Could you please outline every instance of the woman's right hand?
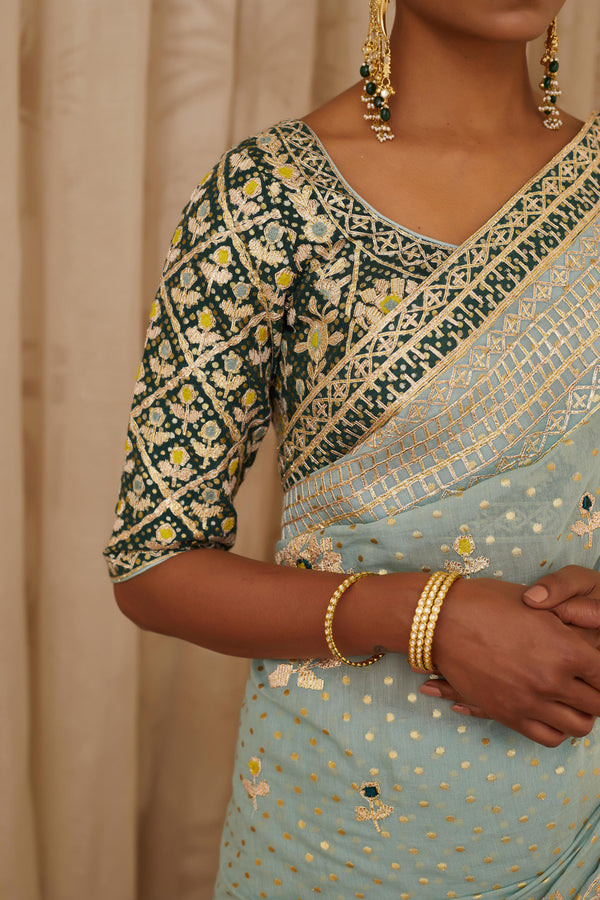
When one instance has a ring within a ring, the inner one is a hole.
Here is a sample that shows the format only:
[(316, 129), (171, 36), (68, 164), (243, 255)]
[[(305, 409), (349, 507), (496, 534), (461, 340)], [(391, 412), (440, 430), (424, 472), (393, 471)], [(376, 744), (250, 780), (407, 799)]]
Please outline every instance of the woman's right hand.
[(436, 666), (451, 687), (468, 706), (482, 710), (485, 715), (548, 747), (556, 747), (567, 737), (588, 735), (600, 713), (600, 652), (550, 611), (529, 608), (522, 603), (523, 585), (483, 579), (457, 581), (444, 602), (434, 637), (433, 655)]

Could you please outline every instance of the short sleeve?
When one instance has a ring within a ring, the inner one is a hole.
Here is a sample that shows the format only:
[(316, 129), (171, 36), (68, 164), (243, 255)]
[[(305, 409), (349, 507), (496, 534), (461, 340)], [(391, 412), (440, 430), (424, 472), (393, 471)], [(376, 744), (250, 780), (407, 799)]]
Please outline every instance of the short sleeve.
[(232, 501), (246, 469), (250, 466), (270, 420), (270, 388), (276, 368), (287, 296), (293, 281), (287, 233), (265, 173), (253, 160), (252, 148), (241, 146), (226, 155), (194, 192), (173, 237), (154, 302), (134, 392), (126, 444), (126, 455), (113, 533), (104, 552), (112, 580), (121, 581), (190, 548), (233, 546), (237, 518)]

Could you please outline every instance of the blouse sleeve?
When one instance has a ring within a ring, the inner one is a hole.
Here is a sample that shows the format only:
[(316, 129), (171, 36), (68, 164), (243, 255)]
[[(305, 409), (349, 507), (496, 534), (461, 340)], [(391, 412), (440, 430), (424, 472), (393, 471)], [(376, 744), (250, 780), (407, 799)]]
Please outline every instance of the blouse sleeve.
[(113, 581), (122, 581), (187, 549), (233, 546), (237, 520), (232, 500), (247, 468), (251, 465), (270, 420), (270, 386), (276, 369), (286, 297), (293, 280), (288, 243), (292, 238), (281, 225), (281, 216), (264, 172), (255, 166), (250, 150), (243, 145), (228, 153), (195, 190), (176, 229), (151, 311), (143, 354), (135, 386), (126, 445), (126, 454), (113, 534), (104, 552)]

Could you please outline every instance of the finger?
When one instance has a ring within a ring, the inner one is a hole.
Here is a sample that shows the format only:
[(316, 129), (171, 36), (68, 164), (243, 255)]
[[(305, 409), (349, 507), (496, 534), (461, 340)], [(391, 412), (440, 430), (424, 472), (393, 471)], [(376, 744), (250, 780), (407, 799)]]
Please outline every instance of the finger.
[(462, 698), (457, 691), (444, 679), (439, 678), (427, 681), (419, 688), (420, 692), (428, 696), (437, 697), (450, 701), (458, 701)]
[(473, 706), (463, 703), (457, 703), (450, 708), (457, 713), (483, 719), (489, 719), (490, 717), (481, 707)]
[(600, 628), (600, 598), (588, 596), (579, 596), (567, 600), (555, 607), (552, 611), (566, 624), (575, 625), (583, 629), (596, 630)]
[(533, 585), (527, 588), (523, 595), (523, 601), (528, 605), (536, 608), (551, 609), (569, 599), (578, 595), (587, 595), (598, 586), (598, 575), (592, 570), (579, 566), (567, 566), (554, 573), (542, 577)]
[(539, 716), (539, 722), (556, 731), (570, 737), (583, 737), (590, 733), (596, 721), (595, 717), (581, 713), (577, 710), (563, 704), (557, 703), (541, 706), (536, 712), (536, 716)]
[(516, 730), (532, 740), (547, 747), (556, 748), (570, 736), (537, 720), (530, 719), (523, 722)]

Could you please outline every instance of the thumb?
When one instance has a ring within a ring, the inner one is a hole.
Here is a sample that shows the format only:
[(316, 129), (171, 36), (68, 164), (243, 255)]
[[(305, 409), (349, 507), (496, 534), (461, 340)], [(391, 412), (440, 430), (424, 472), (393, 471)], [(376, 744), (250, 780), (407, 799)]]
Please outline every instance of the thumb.
[(589, 589), (589, 583), (583, 584), (583, 574), (586, 570), (571, 566), (540, 578), (536, 583), (525, 590), (522, 599), (528, 606), (540, 609), (553, 609), (560, 604), (574, 596), (587, 593)]
[(565, 601), (553, 611), (564, 624), (578, 626), (578, 628), (596, 630), (600, 628), (600, 600), (590, 597), (580, 597)]

